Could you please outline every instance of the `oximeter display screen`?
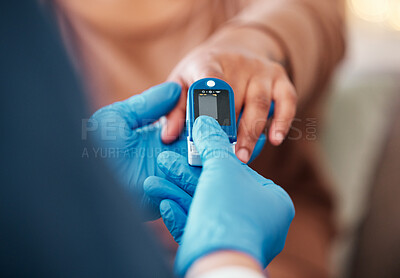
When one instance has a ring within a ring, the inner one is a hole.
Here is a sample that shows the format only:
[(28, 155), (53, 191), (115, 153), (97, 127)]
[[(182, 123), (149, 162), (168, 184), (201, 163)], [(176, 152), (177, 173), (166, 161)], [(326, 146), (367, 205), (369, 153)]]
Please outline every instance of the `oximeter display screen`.
[(217, 95), (215, 94), (200, 94), (198, 95), (199, 115), (205, 115), (218, 119), (217, 108)]
[(230, 107), (229, 92), (226, 90), (207, 90), (195, 89), (193, 101), (194, 101), (194, 113), (195, 119), (199, 116), (204, 115), (209, 116), (214, 118), (218, 121), (220, 125), (229, 126), (231, 125), (230, 116)]

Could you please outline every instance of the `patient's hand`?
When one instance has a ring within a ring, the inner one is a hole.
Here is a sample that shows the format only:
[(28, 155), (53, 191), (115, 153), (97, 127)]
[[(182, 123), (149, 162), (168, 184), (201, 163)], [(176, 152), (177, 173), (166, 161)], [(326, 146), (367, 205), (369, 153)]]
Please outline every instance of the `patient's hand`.
[(238, 142), (236, 146), (236, 154), (241, 161), (248, 162), (258, 138), (265, 128), (271, 101), (275, 101), (275, 111), (269, 132), (269, 140), (274, 145), (280, 145), (288, 132), (296, 112), (297, 95), (285, 69), (278, 61), (283, 59), (283, 52), (274, 40), (265, 34), (255, 29), (246, 27), (237, 29), (229, 28), (219, 32), (186, 56), (176, 67), (170, 75), (168, 79), (182, 84), (183, 92), (177, 106), (167, 117), (167, 128), (163, 129), (162, 138), (165, 143), (173, 142), (182, 130), (185, 117), (186, 103), (186, 93), (189, 86), (198, 79), (209, 77), (214, 77), (222, 79), (231, 85), (235, 93), (236, 117), (243, 108), (243, 113), (238, 130)]

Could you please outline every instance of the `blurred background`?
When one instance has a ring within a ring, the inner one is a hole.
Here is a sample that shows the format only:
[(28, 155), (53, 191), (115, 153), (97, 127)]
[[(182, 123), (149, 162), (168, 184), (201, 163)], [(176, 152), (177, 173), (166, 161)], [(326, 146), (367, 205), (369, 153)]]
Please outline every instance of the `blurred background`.
[[(335, 277), (400, 277), (400, 4), (400, 0), (347, 0), (347, 53), (333, 80), (326, 109), (326, 123), (320, 137), (327, 165), (333, 181), (337, 202), (336, 220), (339, 228), (331, 262), (331, 269)], [(153, 1), (94, 1), (64, 0), (59, 2), (70, 8), (69, 12), (78, 19), (68, 21), (68, 16), (60, 14), (61, 27), (67, 38), (76, 36), (76, 46), (81, 48), (81, 54), (76, 56), (86, 61), (87, 71), (93, 75), (87, 83), (93, 83), (91, 99), (99, 106), (128, 97), (132, 91), (139, 92), (165, 78), (164, 74), (169, 71), (181, 54), (190, 49), (193, 45), (183, 47), (165, 61), (165, 65), (154, 70), (153, 64), (160, 65), (164, 58), (150, 53), (164, 53), (164, 48), (170, 44), (165, 42), (150, 47), (152, 40), (137, 40), (137, 31), (143, 27), (144, 33), (151, 29), (147, 23), (149, 16), (145, 13), (132, 15), (135, 3), (143, 3), (143, 11), (153, 11)], [(155, 230), (160, 231), (160, 238), (164, 238), (172, 259), (177, 247), (160, 221)], [(167, 19), (174, 14), (176, 1), (157, 1), (165, 4), (171, 13), (164, 11)], [(194, 1), (196, 9), (208, 1)], [(207, 22), (212, 28), (213, 21), (208, 19), (197, 24)], [(218, 2), (229, 2), (208, 0), (218, 8)], [(120, 11), (129, 11), (124, 18)], [(73, 25), (76, 30), (67, 30)], [(203, 35), (194, 44), (200, 43)], [(298, 254), (304, 252), (297, 247)], [(98, 29), (102, 32), (88, 32)], [(88, 21), (87, 27), (82, 23)]]
[(347, 0), (348, 31), (348, 45), (346, 58), (339, 69), (332, 85), (326, 118), (326, 124), (321, 137), (326, 160), (335, 184), (338, 209), (336, 216), (339, 228), (335, 249), (332, 255), (332, 271), (336, 277), (400, 277), (400, 0)]

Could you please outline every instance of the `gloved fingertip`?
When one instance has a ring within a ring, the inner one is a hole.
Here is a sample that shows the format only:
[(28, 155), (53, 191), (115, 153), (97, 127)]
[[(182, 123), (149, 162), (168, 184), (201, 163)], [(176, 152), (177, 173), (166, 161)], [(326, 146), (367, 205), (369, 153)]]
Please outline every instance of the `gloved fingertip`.
[(209, 153), (215, 150), (224, 150), (228, 152), (232, 152), (229, 140), (227, 135), (222, 129), (218, 122), (214, 118), (207, 116), (201, 116), (196, 119), (193, 128), (193, 139), (196, 147), (203, 159), (204, 153)]
[(171, 206), (169, 200), (165, 199), (161, 201), (160, 206), (160, 212), (163, 216), (164, 213), (164, 215), (169, 213), (170, 211), (171, 213)]
[(145, 179), (143, 183), (143, 189), (146, 194), (151, 196), (155, 187), (154, 184), (155, 186), (158, 182), (158, 177), (154, 176), (150, 176)]
[(217, 129), (221, 129), (220, 125), (218, 123), (214, 118), (207, 116), (199, 116), (195, 121), (193, 127), (193, 131), (195, 135), (196, 131), (202, 130), (206, 127)]
[(179, 96), (182, 90), (182, 86), (179, 83), (171, 81), (167, 81), (167, 82), (162, 83), (167, 85), (165, 86), (169, 86), (171, 91), (175, 94), (178, 93)]
[(169, 201), (170, 200), (165, 199), (161, 201), (159, 206), (160, 212), (160, 214), (166, 226), (172, 235), (174, 236), (175, 224), (175, 217)]
[(161, 152), (157, 157), (157, 163), (161, 170), (165, 173), (169, 171), (173, 162), (177, 160), (178, 159), (180, 155), (178, 153), (171, 151), (163, 151), (165, 152)]
[(171, 99), (175, 100), (179, 99), (182, 89), (181, 85), (175, 82), (168, 81), (155, 86), (146, 91), (146, 92), (151, 91), (160, 91), (164, 94), (163, 95)]
[(165, 199), (161, 201), (159, 208), (160, 208), (160, 214), (166, 226), (177, 243), (180, 244), (186, 222), (187, 216), (183, 209), (178, 204), (173, 201), (168, 199)]

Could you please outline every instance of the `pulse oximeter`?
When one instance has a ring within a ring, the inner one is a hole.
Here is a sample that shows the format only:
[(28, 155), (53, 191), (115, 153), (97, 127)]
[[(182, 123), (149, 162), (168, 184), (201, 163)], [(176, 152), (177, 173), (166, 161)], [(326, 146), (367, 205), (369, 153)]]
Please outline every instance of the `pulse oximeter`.
[(233, 152), (235, 152), (235, 145), (237, 141), (237, 137), (236, 120), (234, 98), (234, 93), (229, 84), (222, 80), (215, 78), (205, 78), (197, 81), (190, 86), (187, 97), (187, 108), (186, 117), (187, 133), (188, 155), (188, 163), (193, 166), (201, 166), (202, 164), (199, 154), (194, 144), (192, 136), (192, 129), (196, 118), (203, 115), (210, 116), (217, 120), (221, 127), (227, 134), (232, 147)]

